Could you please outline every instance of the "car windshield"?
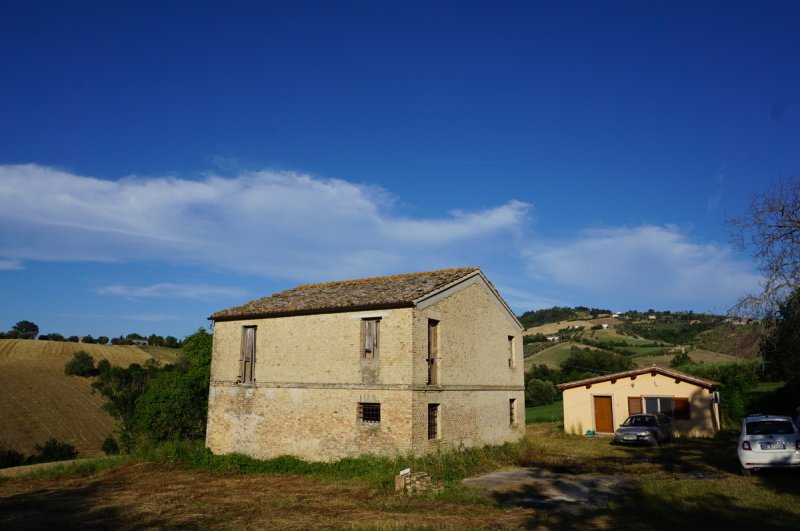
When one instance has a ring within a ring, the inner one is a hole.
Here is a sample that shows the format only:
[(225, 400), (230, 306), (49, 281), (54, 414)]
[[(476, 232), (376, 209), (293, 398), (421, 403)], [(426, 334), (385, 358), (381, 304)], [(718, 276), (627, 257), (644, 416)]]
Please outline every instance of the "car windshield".
[(652, 427), (656, 426), (656, 421), (654, 417), (648, 416), (633, 416), (635, 417), (630, 417), (625, 420), (622, 425), (625, 426)]
[(762, 421), (754, 421), (746, 423), (746, 433), (749, 435), (777, 435), (794, 434), (795, 432), (791, 422), (783, 420), (766, 420)]

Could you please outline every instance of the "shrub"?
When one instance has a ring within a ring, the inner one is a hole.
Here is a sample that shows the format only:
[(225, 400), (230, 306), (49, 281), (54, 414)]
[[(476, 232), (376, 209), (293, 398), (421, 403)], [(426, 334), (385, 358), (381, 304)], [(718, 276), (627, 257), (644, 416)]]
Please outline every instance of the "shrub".
[(4, 444), (0, 444), (0, 469), (18, 466), (24, 464), (25, 460), (25, 456), (23, 454), (5, 446)]
[(120, 449), (119, 445), (116, 440), (112, 436), (108, 436), (103, 442), (101, 446), (101, 450), (107, 455), (117, 455), (120, 453)]
[(74, 375), (86, 377), (94, 375), (95, 371), (94, 361), (93, 357), (83, 350), (80, 350), (74, 354), (73, 359), (66, 363), (64, 369), (65, 374), (70, 375)]
[(31, 456), (26, 460), (26, 464), (30, 464), (57, 461), (74, 459), (78, 454), (77, 450), (74, 446), (67, 443), (58, 442), (55, 438), (50, 438), (42, 445), (36, 445), (35, 447), (37, 454)]

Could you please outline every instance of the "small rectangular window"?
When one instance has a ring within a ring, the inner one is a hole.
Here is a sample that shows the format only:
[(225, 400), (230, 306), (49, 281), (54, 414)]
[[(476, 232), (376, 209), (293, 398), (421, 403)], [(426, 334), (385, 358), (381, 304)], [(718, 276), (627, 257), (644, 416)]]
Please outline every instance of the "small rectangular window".
[(439, 438), (439, 404), (428, 404), (428, 439), (431, 440)]
[(514, 427), (517, 423), (516, 408), (516, 399), (511, 398), (513, 399), (509, 399), (509, 417), (510, 425)]
[(628, 415), (642, 414), (642, 402), (641, 397), (628, 397)]
[(438, 384), (439, 330), (439, 321), (431, 319), (428, 319), (428, 339), (427, 362), (428, 369), (427, 382), (428, 385), (434, 385)]
[(508, 364), (509, 368), (514, 368), (515, 365), (514, 360), (514, 336), (508, 336), (508, 344), (507, 348), (508, 354)]
[(243, 332), (241, 352), (240, 367), (239, 382), (243, 384), (251, 384), (255, 382), (255, 376), (254, 367), (256, 359), (256, 326), (244, 326), (242, 332)]
[(381, 419), (381, 403), (358, 403), (358, 417), (361, 422), (368, 423), (380, 423)]
[(362, 320), (362, 333), (363, 339), (362, 358), (378, 358), (379, 338), (379, 331), (380, 319), (374, 318)]

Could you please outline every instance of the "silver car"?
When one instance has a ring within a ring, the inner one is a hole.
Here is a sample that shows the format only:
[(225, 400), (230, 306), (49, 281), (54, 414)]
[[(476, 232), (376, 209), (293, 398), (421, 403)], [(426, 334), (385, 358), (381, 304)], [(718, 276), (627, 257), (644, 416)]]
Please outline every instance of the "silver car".
[(744, 420), (740, 434), (737, 452), (741, 467), (741, 473), (746, 476), (750, 475), (751, 471), (763, 468), (789, 468), (800, 467), (800, 437), (797, 427), (789, 416), (759, 415), (749, 415)]
[(654, 414), (638, 414), (630, 416), (626, 419), (616, 431), (611, 444), (648, 444), (654, 446), (661, 442), (672, 441), (674, 435), (671, 420), (666, 415), (659, 413)]

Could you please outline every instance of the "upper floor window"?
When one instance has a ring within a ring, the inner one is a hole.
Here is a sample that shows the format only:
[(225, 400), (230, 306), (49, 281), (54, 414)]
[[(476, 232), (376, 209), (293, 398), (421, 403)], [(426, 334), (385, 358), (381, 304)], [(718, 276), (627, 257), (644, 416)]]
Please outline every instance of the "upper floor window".
[(245, 384), (251, 384), (255, 382), (255, 376), (254, 367), (256, 359), (256, 326), (245, 326), (242, 330), (243, 334), (241, 352), (240, 367), (239, 382)]
[(363, 342), (361, 352), (363, 358), (378, 358), (380, 319), (378, 318), (362, 319), (362, 332)]
[(514, 351), (514, 336), (509, 335), (507, 338), (507, 346), (508, 364), (509, 368), (515, 368)]
[(428, 319), (428, 334), (427, 365), (428, 370), (427, 379), (427, 385), (434, 385), (438, 384), (438, 370), (439, 348), (439, 321), (431, 319)]

